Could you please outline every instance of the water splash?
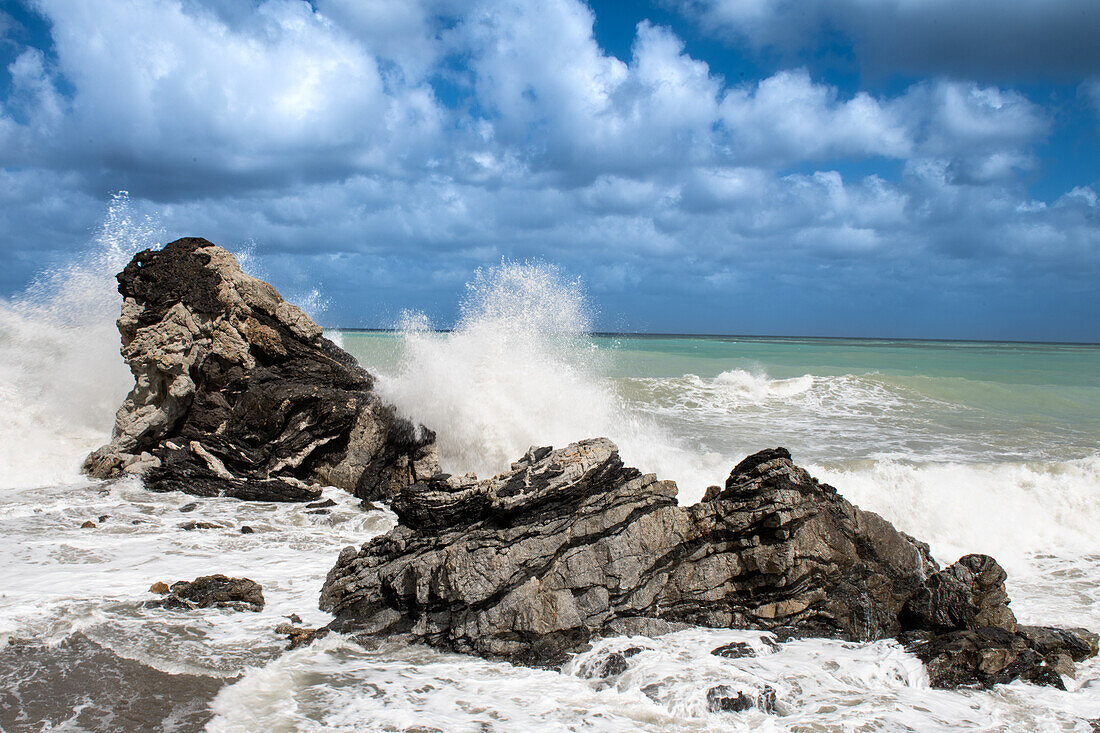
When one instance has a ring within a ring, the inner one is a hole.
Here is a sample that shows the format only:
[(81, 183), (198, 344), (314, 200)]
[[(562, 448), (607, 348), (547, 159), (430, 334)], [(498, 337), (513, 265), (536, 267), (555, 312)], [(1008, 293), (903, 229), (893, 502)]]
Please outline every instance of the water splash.
[(382, 377), (379, 389), (406, 414), (436, 431), (445, 469), (459, 474), (471, 470), (483, 476), (501, 471), (533, 445), (563, 445), (586, 437), (607, 436), (618, 444), (625, 462), (676, 480), (694, 497), (729, 469), (722, 457), (686, 450), (653, 423), (626, 407), (614, 385), (600, 375), (601, 352), (586, 338), (592, 320), (580, 282), (568, 280), (556, 267), (543, 263), (503, 262), (500, 266), (478, 272), (459, 311), (461, 319), (450, 334), (434, 333), (423, 315), (407, 314), (401, 320), (405, 354), (396, 374)]
[(87, 247), (62, 266), (41, 274), (22, 294), (0, 301), (0, 397), (8, 408), (6, 418), (0, 430), (0, 465), (12, 467), (2, 483), (6, 487), (74, 480), (82, 456), (109, 435), (115, 411), (133, 382), (119, 354), (119, 337), (114, 325), (121, 303), (115, 276), (139, 250), (158, 246), (163, 233), (156, 219), (136, 213), (125, 190), (113, 195), (102, 226)]

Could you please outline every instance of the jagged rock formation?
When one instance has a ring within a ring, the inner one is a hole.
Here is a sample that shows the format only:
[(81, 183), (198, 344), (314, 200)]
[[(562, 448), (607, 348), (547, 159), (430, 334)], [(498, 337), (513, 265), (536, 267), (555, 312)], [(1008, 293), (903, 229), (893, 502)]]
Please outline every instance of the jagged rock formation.
[(157, 491), (179, 490), (202, 496), (223, 495), (266, 501), (304, 501), (319, 498), (318, 484), (342, 487), (365, 499), (389, 498), (401, 487), (439, 471), (433, 433), (402, 418), (373, 392), (373, 378), (348, 354), (323, 337), (321, 328), (297, 307), (284, 301), (271, 285), (243, 273), (231, 253), (203, 239), (187, 238), (138, 254), (117, 278), (124, 301), (118, 327), (122, 337), (122, 354), (135, 377), (135, 386), (118, 411), (112, 441), (88, 456), (83, 469), (93, 477), (108, 478), (127, 473), (144, 475), (147, 488)]
[(692, 507), (677, 506), (675, 484), (624, 466), (610, 440), (593, 438), (558, 450), (534, 448), (508, 471), (485, 481), (442, 474), (402, 489), (392, 504), (401, 524), (359, 549), (345, 548), (322, 589), (321, 608), (338, 616), (332, 628), (367, 634), (401, 633), (439, 647), (531, 664), (555, 665), (599, 634), (657, 634), (689, 624), (769, 630), (784, 638), (813, 635), (864, 641), (923, 631), (925, 640), (960, 629), (979, 634), (986, 624), (1015, 625), (1003, 587), (1004, 573), (991, 557), (972, 555), (941, 572), (923, 544), (899, 532), (878, 515), (858, 509), (792, 462), (784, 448), (759, 452), (736, 465), (725, 484)]

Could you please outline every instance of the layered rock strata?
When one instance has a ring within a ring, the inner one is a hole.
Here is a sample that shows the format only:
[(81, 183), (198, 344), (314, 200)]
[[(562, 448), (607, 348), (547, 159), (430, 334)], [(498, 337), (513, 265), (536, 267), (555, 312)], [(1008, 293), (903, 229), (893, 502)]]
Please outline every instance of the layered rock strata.
[(335, 629), (370, 634), (400, 633), (442, 648), (535, 665), (555, 665), (599, 634), (652, 634), (694, 625), (768, 630), (784, 639), (807, 635), (866, 641), (924, 631), (923, 641), (959, 630), (974, 631), (994, 625), (1011, 636), (1016, 634), (1000, 567), (990, 558), (975, 555), (941, 571), (923, 544), (899, 532), (878, 515), (857, 508), (794, 464), (784, 448), (760, 452), (736, 465), (725, 484), (692, 507), (677, 506), (675, 484), (624, 466), (612, 442), (594, 438), (559, 449), (534, 448), (508, 471), (486, 480), (440, 475), (402, 489), (392, 503), (400, 525), (358, 549), (345, 548), (322, 588), (321, 608), (336, 614)]
[(229, 252), (203, 239), (187, 238), (138, 254), (117, 278), (124, 300), (118, 326), (122, 339), (122, 354), (135, 378), (135, 386), (117, 412), (112, 441), (88, 456), (83, 469), (94, 477), (109, 478), (125, 474), (144, 475), (146, 486), (155, 491), (178, 490), (202, 496), (223, 495), (266, 501), (304, 501), (319, 498), (318, 485), (332, 485), (352, 491), (364, 499), (389, 498), (400, 488), (439, 471), (432, 432), (401, 417), (374, 393), (372, 376), (356, 364), (355, 359), (322, 336), (322, 329), (297, 307), (283, 300), (270, 284), (246, 275)]

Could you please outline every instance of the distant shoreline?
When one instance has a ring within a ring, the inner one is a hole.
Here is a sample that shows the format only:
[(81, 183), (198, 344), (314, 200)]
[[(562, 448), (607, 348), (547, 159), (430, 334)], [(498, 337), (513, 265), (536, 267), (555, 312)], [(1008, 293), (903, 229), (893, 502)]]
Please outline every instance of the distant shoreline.
[[(740, 339), (779, 341), (824, 341), (937, 343), (958, 345), (969, 344), (991, 344), (1086, 347), (1100, 347), (1100, 342), (1050, 341), (966, 339), (899, 337), (810, 336), (793, 336), (737, 334), (620, 332), (597, 332), (587, 333), (593, 337), (610, 337), (660, 340), (685, 339), (719, 340)], [(339, 332), (393, 334), (400, 333), (402, 329), (388, 328), (370, 328), (333, 326), (325, 329)], [(433, 333), (452, 333), (454, 329), (429, 329)]]

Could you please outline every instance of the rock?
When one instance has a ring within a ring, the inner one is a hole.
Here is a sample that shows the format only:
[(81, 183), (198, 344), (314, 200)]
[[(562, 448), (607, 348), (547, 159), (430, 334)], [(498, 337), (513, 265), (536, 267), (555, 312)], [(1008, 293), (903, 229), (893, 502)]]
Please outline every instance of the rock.
[(80, 526), (81, 529), (92, 529), (97, 528), (97, 524), (90, 520), (85, 520)]
[(337, 503), (331, 499), (326, 499), (326, 500), (315, 502), (310, 503), (305, 506), (309, 509), (324, 509), (332, 507), (337, 505)]
[(776, 694), (774, 689), (769, 685), (765, 685), (757, 696), (757, 707), (763, 712), (770, 714), (776, 713)]
[(250, 526), (246, 525), (242, 525), (240, 529), (240, 534), (253, 534), (255, 530)]
[(1045, 657), (1056, 655), (1066, 655), (1075, 663), (1098, 655), (1098, 635), (1084, 629), (1074, 628), (1069, 629), (1033, 626), (1017, 626), (1016, 631), (1024, 640), (1027, 645)]
[(261, 611), (265, 604), (262, 588), (258, 583), (246, 578), (230, 578), (221, 574), (197, 577), (194, 581), (177, 581), (169, 587), (169, 595), (162, 601), (146, 603), (146, 607), (180, 608), (189, 609), (215, 607), (223, 607), (238, 610)]
[(782, 629), (853, 640), (878, 639), (899, 632), (898, 612), (930, 573), (917, 547), (877, 515), (859, 510), (792, 463), (785, 449), (761, 452), (740, 463), (713, 499), (687, 508), (676, 506), (676, 484), (624, 467), (612, 442), (594, 438), (559, 449), (533, 448), (508, 471), (485, 481), (443, 475), (403, 488), (391, 504), (401, 524), (357, 550), (345, 548), (323, 587), (320, 607), (337, 615), (334, 628), (370, 633), (403, 633), (439, 647), (531, 664), (556, 664), (600, 633), (615, 633), (616, 623), (682, 623), (724, 628)]
[(720, 657), (738, 659), (736, 658), (753, 657), (757, 655), (754, 650), (749, 644), (742, 642), (733, 642), (731, 643), (711, 650), (711, 654)]
[(984, 627), (972, 630), (958, 630), (942, 633), (926, 632), (916, 635), (903, 636), (907, 649), (923, 661), (927, 668), (931, 685), (937, 688), (952, 688), (962, 686), (974, 686), (987, 687), (1020, 679), (1034, 683), (1065, 689), (1059, 673), (1037, 652), (1029, 647), (1021, 635), (996, 627)]
[(985, 555), (970, 554), (949, 567), (933, 574), (924, 585), (906, 604), (902, 613), (902, 623), (906, 628), (921, 629), (973, 629), (985, 627), (996, 627), (1011, 632), (1016, 631), (1016, 618), (1008, 607), (1009, 601), (1004, 584), (1006, 573), (994, 559)]
[(930, 576), (925, 585), (906, 604), (901, 615), (902, 625), (917, 632), (904, 634), (900, 637), (909, 650), (925, 662), (933, 687), (954, 687), (962, 685), (988, 686), (1020, 679), (1034, 683), (1065, 689), (1061, 676), (1075, 676), (1073, 662), (1097, 655), (1097, 635), (1084, 630), (1017, 625), (1004, 585), (1006, 574), (994, 559), (983, 555), (967, 555), (953, 565)]
[(177, 526), (186, 531), (214, 529), (221, 529), (225, 527), (217, 523), (202, 521), (188, 521)]
[(307, 628), (299, 627), (288, 624), (280, 624), (275, 627), (275, 632), (281, 635), (285, 635), (290, 643), (287, 648), (289, 650), (310, 644), (317, 639), (322, 638), (329, 633), (327, 629)]
[(594, 679), (606, 679), (613, 676), (617, 676), (626, 671), (629, 667), (628, 659), (644, 651), (644, 647), (636, 646), (631, 646), (620, 650), (611, 650), (605, 655), (596, 657), (587, 661), (578, 671), (579, 676)]
[(182, 513), (188, 513), (193, 511), (198, 508), (198, 503), (194, 502), (189, 503), (184, 505), (177, 510)]
[(150, 587), (149, 592), (162, 595), (170, 593), (169, 585), (161, 581), (156, 582)]
[(727, 685), (719, 685), (708, 689), (707, 694), (707, 708), (709, 712), (740, 712), (754, 707), (754, 700), (739, 690), (734, 696), (732, 688)]
[(103, 523), (107, 521), (110, 518), (109, 515), (100, 515), (98, 518), (99, 523)]
[(302, 620), (300, 616), (295, 613), (283, 617), (288, 619), (291, 623), (296, 624), (301, 624)]
[(138, 254), (117, 278), (124, 300), (118, 326), (122, 339), (122, 353), (134, 376), (136, 385), (117, 412), (112, 441), (87, 457), (83, 470), (97, 478), (142, 474), (148, 489), (266, 501), (314, 501), (321, 497), (319, 484), (341, 487), (365, 499), (388, 498), (403, 486), (438, 472), (433, 433), (402, 418), (375, 394), (373, 377), (357, 365), (355, 359), (323, 337), (321, 328), (264, 282), (246, 275), (229, 252), (202, 239), (186, 238), (172, 242), (159, 251), (146, 250)]
[[(1060, 686), (1061, 653), (1076, 660), (1096, 653), (1096, 637), (1088, 632), (1017, 627), (1004, 587), (1005, 573), (992, 557), (970, 554), (942, 571), (923, 543), (899, 532), (877, 515), (857, 508), (793, 463), (786, 449), (763, 450), (736, 465), (722, 489), (690, 508), (677, 506), (675, 484), (624, 466), (613, 443), (594, 438), (559, 449), (533, 448), (507, 471), (485, 480), (441, 474), (403, 488), (391, 503), (399, 526), (357, 548), (344, 548), (322, 589), (320, 607), (336, 616), (331, 628), (365, 636), (398, 634), (442, 648), (532, 665), (556, 665), (600, 635), (656, 635), (693, 625), (771, 631), (782, 641), (811, 635), (861, 641), (897, 636), (927, 663), (934, 685), (991, 684), (1018, 678)], [(743, 654), (742, 644), (713, 650), (722, 656)], [(625, 660), (607, 659), (609, 675)]]

